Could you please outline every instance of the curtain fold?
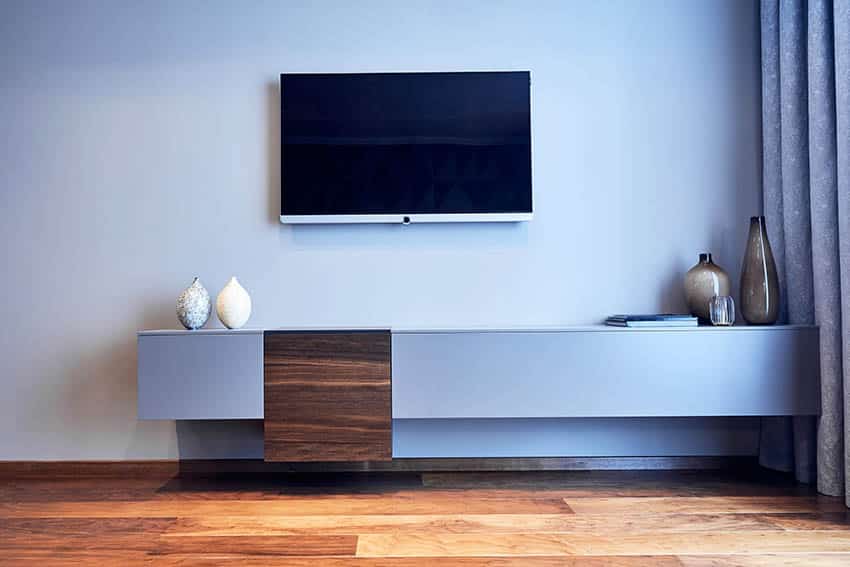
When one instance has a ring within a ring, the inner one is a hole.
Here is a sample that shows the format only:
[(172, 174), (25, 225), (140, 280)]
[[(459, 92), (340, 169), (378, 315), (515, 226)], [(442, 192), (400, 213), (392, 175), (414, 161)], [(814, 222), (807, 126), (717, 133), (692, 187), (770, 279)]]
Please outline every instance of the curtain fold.
[(834, 23), (836, 126), (836, 150), (838, 237), (841, 324), (840, 331), (842, 354), (841, 362), (843, 378), (842, 384), (843, 388), (842, 414), (844, 419), (843, 424), (843, 472), (845, 503), (850, 507), (850, 485), (846, 482), (850, 477), (850, 0), (840, 0), (835, 4), (833, 13)]
[(764, 214), (777, 261), (782, 290), (782, 321), (801, 324), (817, 323), (820, 328), (820, 380), (822, 412), (820, 418), (768, 418), (762, 421), (760, 460), (765, 466), (795, 472), (799, 481), (810, 482), (816, 478), (819, 492), (844, 496), (850, 506), (850, 492), (844, 479), (850, 478), (850, 398), (850, 207), (850, 54), (850, 0), (761, 0), (761, 9)]

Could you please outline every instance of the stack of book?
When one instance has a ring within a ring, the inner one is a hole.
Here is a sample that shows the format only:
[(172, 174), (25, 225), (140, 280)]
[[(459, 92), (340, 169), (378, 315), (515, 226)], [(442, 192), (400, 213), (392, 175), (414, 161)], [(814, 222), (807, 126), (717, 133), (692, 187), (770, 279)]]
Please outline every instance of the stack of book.
[(624, 327), (694, 327), (698, 326), (698, 321), (697, 317), (685, 314), (648, 314), (644, 315), (613, 315), (606, 319), (606, 325)]

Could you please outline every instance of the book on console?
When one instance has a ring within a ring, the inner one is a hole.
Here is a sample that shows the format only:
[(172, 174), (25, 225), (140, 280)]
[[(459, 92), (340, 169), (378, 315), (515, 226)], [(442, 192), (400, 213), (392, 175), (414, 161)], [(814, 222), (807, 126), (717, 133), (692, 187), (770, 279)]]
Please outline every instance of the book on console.
[(698, 318), (687, 314), (623, 314), (621, 315), (612, 315), (606, 320), (606, 324), (611, 326), (632, 327), (693, 327), (698, 326)]
[(654, 328), (687, 327), (698, 327), (698, 321), (679, 320), (663, 321), (610, 321), (606, 321), (606, 325), (611, 326), (637, 328), (635, 327)]

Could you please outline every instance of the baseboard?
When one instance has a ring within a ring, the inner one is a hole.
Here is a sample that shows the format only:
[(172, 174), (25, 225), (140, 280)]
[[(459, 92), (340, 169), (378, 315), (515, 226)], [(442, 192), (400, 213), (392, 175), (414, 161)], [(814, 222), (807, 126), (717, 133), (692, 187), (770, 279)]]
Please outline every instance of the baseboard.
[(601, 470), (713, 470), (746, 469), (757, 467), (757, 459), (753, 457), (703, 457), (685, 456), (681, 457), (606, 457), (480, 458), (400, 459), (385, 462), (269, 463), (260, 460), (163, 460), (139, 461), (0, 461), (0, 479), (81, 478), (157, 478), (183, 475), (254, 474), (316, 472), (388, 472), (507, 471), (578, 471)]
[(0, 461), (0, 479), (30, 479), (79, 478), (112, 478), (116, 477), (137, 479), (146, 478), (158, 478), (174, 476), (180, 473), (181, 461), (175, 460), (114, 461), (98, 460), (96, 461)]

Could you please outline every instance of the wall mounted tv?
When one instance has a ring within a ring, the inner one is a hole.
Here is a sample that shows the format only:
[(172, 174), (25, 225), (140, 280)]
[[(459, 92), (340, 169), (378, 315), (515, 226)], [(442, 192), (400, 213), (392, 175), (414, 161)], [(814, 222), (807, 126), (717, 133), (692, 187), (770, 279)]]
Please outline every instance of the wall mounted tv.
[(530, 73), (526, 71), (502, 72), (448, 72), (328, 74), (280, 74), (281, 104), (281, 223), (380, 223), (502, 221), (530, 220), (532, 215), (532, 189), (530, 113)]

